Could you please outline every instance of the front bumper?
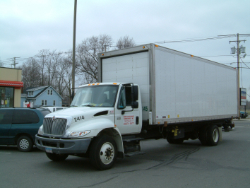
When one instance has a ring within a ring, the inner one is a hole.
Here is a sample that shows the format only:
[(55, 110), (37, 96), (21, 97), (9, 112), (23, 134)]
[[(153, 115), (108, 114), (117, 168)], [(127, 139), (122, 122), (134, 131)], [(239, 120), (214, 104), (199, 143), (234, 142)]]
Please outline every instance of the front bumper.
[(36, 135), (35, 138), (35, 143), (38, 149), (42, 150), (43, 151), (49, 152), (57, 154), (77, 154), (86, 153), (92, 139), (91, 138), (81, 139), (61, 139), (47, 138)]

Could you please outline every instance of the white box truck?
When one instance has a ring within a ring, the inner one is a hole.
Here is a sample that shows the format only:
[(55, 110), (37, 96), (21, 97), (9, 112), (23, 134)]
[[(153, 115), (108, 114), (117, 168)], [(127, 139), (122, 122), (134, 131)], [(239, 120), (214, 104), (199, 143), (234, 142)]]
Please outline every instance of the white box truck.
[(70, 155), (89, 157), (91, 163), (98, 169), (104, 170), (112, 167), (117, 157), (121, 158), (142, 153), (139, 141), (146, 139), (155, 139), (164, 138), (171, 144), (181, 144), (184, 140), (193, 139), (199, 139), (203, 145), (217, 145), (221, 138), (221, 127), (232, 125), (232, 119), (237, 117), (237, 78), (235, 69), (212, 61), (197, 57), (153, 44), (148, 44), (131, 48), (106, 52), (99, 55), (98, 82), (85, 85), (79, 87), (71, 104), (71, 108), (49, 114), (44, 118), (44, 122), (36, 136), (36, 144), (38, 148), (46, 152), (48, 158), (54, 161), (64, 160)]

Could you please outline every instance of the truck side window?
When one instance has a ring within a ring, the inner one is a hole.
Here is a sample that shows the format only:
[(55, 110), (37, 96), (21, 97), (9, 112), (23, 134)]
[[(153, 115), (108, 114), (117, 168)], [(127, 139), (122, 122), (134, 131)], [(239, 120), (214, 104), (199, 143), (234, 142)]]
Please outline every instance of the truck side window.
[(123, 87), (122, 86), (121, 90), (118, 103), (118, 109), (122, 109), (126, 108), (126, 97), (125, 88)]
[(127, 106), (131, 106), (132, 99), (131, 96), (131, 87), (125, 87), (126, 97), (126, 104)]

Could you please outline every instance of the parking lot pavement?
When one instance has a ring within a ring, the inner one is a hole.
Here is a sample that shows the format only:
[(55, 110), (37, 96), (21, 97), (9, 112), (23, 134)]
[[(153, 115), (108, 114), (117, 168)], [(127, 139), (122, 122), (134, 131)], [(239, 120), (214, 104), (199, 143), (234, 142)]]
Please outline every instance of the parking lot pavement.
[(129, 187), (133, 188), (144, 187), (166, 187), (170, 188), (183, 187), (187, 188), (214, 187), (225, 188), (232, 187), (249, 188), (249, 179), (250, 165), (249, 161), (250, 151), (250, 119), (243, 119), (239, 120), (235, 120), (235, 129), (228, 132), (223, 132), (223, 140), (216, 147), (202, 146), (198, 140), (189, 140), (179, 145), (174, 145), (168, 144), (166, 140), (162, 139), (158, 140), (147, 140), (140, 143), (145, 154), (123, 159), (118, 159), (113, 169), (105, 171), (97, 171), (90, 164), (88, 159), (71, 156), (67, 160), (60, 162), (52, 162), (46, 157), (45, 153), (37, 149), (30, 152), (19, 152), (17, 148), (13, 147), (0, 146), (0, 187), (7, 188), (27, 188), (31, 187), (42, 188), (50, 188), (55, 187), (66, 188), (70, 187), (74, 188), (93, 187), (114, 187), (125, 188)]

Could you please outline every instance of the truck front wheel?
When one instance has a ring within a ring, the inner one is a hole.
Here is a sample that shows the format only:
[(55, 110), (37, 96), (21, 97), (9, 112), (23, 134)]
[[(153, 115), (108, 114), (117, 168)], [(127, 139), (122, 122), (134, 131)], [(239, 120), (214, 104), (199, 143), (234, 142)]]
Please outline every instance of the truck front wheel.
[(93, 166), (100, 170), (103, 170), (110, 169), (113, 165), (116, 159), (117, 155), (117, 149), (116, 144), (113, 138), (105, 135), (104, 135), (94, 139), (93, 143), (91, 145), (89, 154), (90, 160)]

